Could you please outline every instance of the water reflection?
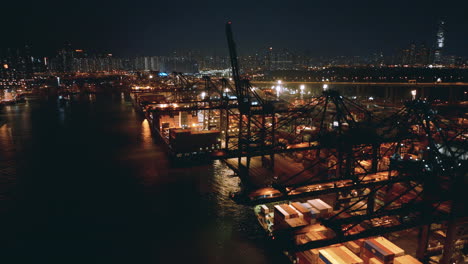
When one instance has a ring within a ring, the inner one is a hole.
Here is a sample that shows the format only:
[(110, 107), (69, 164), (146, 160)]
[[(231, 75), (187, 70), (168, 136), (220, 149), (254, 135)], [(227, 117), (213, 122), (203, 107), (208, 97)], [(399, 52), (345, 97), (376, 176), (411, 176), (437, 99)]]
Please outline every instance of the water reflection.
[(142, 121), (141, 128), (141, 132), (142, 144), (144, 148), (150, 148), (153, 146), (153, 142), (150, 125), (147, 119), (145, 119)]
[[(11, 221), (15, 222), (22, 221), (19, 230), (28, 229), (18, 240), (22, 246), (11, 250), (16, 258), (26, 251), (40, 256), (35, 262), (50, 263), (58, 251), (63, 256), (76, 255), (83, 264), (85, 258), (102, 259), (101, 263), (115, 263), (123, 257), (121, 263), (280, 263), (288, 263), (264, 247), (265, 237), (250, 208), (235, 204), (228, 196), (239, 189), (239, 181), (222, 161), (216, 161), (207, 164), (185, 167), (170, 162), (162, 146), (153, 140), (149, 122), (135, 113), (127, 94), (123, 102), (119, 96), (96, 95), (93, 101), (87, 96), (65, 108), (66, 120), (65, 126), (55, 101), (27, 107), (20, 105), (15, 109), (8, 109), (8, 124), (0, 127), (0, 169), (7, 167), (12, 168), (10, 179), (2, 172), (0, 183), (0, 192), (13, 199), (12, 186), (19, 186), (23, 191), (23, 205), (18, 207), (18, 211), (24, 212)], [(15, 171), (17, 160), (17, 152), (26, 157), (21, 172)], [(21, 257), (20, 263), (34, 263)], [(57, 251), (49, 250), (59, 247)]]
[(0, 212), (4, 212), (11, 206), (10, 202), (12, 201), (14, 188), (16, 183), (16, 167), (14, 163), (15, 157), (15, 149), (11, 129), (7, 124), (2, 124), (4, 125), (0, 125), (0, 149), (1, 153), (0, 158)]

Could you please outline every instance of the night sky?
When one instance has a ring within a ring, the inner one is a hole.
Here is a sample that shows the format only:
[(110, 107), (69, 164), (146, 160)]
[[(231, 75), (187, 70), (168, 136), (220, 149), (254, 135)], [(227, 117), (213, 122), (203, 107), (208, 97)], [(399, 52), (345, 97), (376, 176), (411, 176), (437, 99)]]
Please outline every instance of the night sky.
[(241, 54), (252, 53), (257, 50), (271, 46), (275, 48), (286, 48), (296, 51), (307, 51), (313, 56), (354, 55), (367, 55), (381, 50), (386, 54), (393, 53), (398, 49), (408, 46), (412, 41), (433, 46), (437, 20), (442, 17), (446, 19), (448, 28), (445, 54), (468, 56), (468, 0), (450, 1), (403, 1), (399, 0), (387, 1), (354, 1), (350, 0), (328, 1), (304, 0), (298, 1), (261, 1), (257, 0), (243, 1), (194, 1), (184, 0), (172, 1), (88, 0), (66, 1), (27, 1), (3, 1), (1, 11), (3, 25), (0, 49), (20, 46), (26, 42), (31, 43), (35, 54), (52, 54), (66, 41), (72, 42), (72, 47), (113, 53), (124, 56), (147, 55), (163, 55), (174, 51), (191, 50), (198, 50), (205, 54), (226, 54), (227, 47), (224, 32), (225, 21), (232, 20), (235, 37)]

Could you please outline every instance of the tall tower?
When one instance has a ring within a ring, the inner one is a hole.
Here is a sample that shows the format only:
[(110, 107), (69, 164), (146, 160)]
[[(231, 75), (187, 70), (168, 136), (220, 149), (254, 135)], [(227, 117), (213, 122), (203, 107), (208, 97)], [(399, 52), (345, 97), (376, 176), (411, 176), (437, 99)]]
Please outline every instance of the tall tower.
[(442, 62), (442, 51), (444, 47), (445, 43), (445, 35), (446, 31), (445, 22), (446, 21), (440, 20), (438, 25), (438, 29), (436, 35), (436, 40), (434, 52), (434, 56), (433, 63), (436, 64), (441, 64)]

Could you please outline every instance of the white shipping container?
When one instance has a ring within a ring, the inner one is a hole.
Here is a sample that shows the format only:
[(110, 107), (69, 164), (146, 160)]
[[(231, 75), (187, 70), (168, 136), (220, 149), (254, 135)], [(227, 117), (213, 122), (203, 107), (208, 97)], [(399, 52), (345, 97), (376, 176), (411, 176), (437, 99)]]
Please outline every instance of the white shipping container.
[[(282, 206), (276, 205), (274, 206), (277, 211), (282, 214), (283, 218), (285, 219), (289, 219), (290, 217), (290, 215), (282, 208), (280, 207)], [(275, 217), (276, 219), (276, 214)]]
[(297, 212), (298, 216), (298, 217), (303, 219), (304, 217), (302, 213), (300, 212), (295, 208), (293, 207), (295, 206), (289, 205), (289, 207), (293, 210)]
[(260, 208), (261, 208), (261, 212), (265, 214), (268, 214), (269, 212), (269, 208), (265, 205), (261, 205)]
[(329, 212), (329, 210), (328, 206), (325, 206), (324, 203), (318, 202), (322, 200), (318, 199), (315, 199), (313, 200), (309, 200), (307, 201), (309, 204), (320, 212), (320, 216), (321, 215), (325, 214)]

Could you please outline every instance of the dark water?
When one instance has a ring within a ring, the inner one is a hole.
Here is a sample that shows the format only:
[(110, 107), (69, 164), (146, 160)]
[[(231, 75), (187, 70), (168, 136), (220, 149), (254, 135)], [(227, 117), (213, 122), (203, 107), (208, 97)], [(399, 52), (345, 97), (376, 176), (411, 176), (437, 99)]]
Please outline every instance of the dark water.
[(152, 141), (148, 123), (135, 113), (127, 96), (120, 94), (99, 94), (91, 96), (76, 97), (67, 107), (60, 107), (53, 101), (38, 101), (4, 108), (0, 114), (0, 231), (0, 263), (289, 263), (282, 255), (273, 251), (259, 228), (250, 208), (237, 205), (228, 198), (228, 194), (238, 188), (238, 179), (219, 161), (208, 164), (185, 168), (174, 166), (168, 160), (161, 146)]

